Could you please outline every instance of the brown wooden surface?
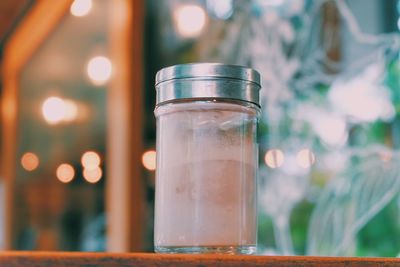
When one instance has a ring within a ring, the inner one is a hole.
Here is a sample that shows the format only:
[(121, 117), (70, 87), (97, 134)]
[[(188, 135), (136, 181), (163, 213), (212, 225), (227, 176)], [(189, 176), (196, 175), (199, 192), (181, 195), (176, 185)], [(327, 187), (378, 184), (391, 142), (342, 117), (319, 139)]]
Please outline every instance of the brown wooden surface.
[(218, 255), (172, 255), (144, 253), (121, 254), (101, 253), (74, 253), (64, 252), (56, 253), (34, 252), (4, 252), (0, 254), (0, 266), (14, 267), (25, 266), (40, 266), (44, 267), (67, 266), (75, 267), (79, 266), (92, 267), (96, 266), (113, 267), (168, 266), (248, 266), (289, 267), (340, 267), (344, 266), (353, 267), (363, 267), (400, 266), (400, 259), (392, 258), (364, 258), (320, 257), (306, 257), (268, 256), (240, 256)]

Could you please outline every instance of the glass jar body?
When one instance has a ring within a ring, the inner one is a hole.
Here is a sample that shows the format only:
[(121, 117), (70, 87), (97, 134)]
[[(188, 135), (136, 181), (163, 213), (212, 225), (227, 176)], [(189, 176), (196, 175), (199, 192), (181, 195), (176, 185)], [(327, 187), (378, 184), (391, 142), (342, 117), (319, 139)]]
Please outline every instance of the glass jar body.
[(255, 105), (241, 101), (199, 100), (195, 101), (183, 101), (161, 105), (156, 108), (155, 113), (157, 120), (157, 151), (155, 217), (155, 233), (154, 240), (156, 252), (173, 253), (213, 253), (252, 254), (256, 251), (257, 221), (257, 187), (258, 147), (256, 137), (259, 108)]

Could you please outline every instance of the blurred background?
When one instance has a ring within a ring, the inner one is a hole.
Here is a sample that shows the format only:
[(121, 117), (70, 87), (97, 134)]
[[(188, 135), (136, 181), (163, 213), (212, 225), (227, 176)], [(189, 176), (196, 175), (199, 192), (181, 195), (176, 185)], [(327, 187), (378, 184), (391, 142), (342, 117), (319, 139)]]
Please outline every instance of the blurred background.
[(260, 158), (259, 181), (259, 255), (321, 255), (397, 257), (400, 253), (400, 152), (400, 0), (122, 0), (2, 0), (0, 4), (1, 104), (0, 249), (27, 250), (106, 251), (152, 251), (155, 155), (154, 82), (155, 73), (162, 67), (187, 62), (219, 62), (249, 66), (262, 74), (262, 113), (259, 130)]

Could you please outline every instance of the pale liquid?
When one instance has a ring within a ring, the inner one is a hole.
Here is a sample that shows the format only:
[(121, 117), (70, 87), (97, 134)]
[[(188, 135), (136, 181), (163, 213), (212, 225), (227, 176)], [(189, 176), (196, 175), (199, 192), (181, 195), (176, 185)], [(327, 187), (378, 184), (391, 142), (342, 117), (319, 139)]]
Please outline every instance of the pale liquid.
[(241, 161), (216, 159), (218, 160), (204, 160), (192, 163), (185, 163), (159, 169), (160, 174), (157, 178), (156, 199), (155, 238), (155, 245), (162, 247), (209, 246), (244, 246), (256, 244), (256, 179), (255, 166)]

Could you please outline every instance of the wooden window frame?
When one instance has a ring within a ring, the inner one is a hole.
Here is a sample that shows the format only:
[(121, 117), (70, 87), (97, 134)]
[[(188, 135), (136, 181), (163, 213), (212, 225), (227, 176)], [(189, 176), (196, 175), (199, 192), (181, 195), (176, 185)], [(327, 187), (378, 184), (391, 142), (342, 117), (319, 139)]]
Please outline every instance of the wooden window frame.
[[(111, 38), (110, 52), (115, 72), (112, 81), (107, 89), (107, 138), (106, 142), (107, 158), (106, 204), (107, 222), (107, 250), (116, 252), (137, 251), (143, 250), (145, 208), (144, 185), (140, 160), (142, 151), (143, 83), (143, 38), (144, 0), (121, 0), (111, 4), (108, 11), (111, 17), (108, 32)], [(12, 239), (15, 234), (13, 227), (13, 198), (17, 161), (16, 157), (18, 122), (19, 75), (23, 67), (69, 11), (72, 0), (42, 0), (35, 3), (20, 23), (16, 30), (5, 44), (2, 68), (3, 82), (3, 93), (1, 101), (2, 121), (2, 154), (1, 163), (5, 189), (5, 249), (13, 249)]]

